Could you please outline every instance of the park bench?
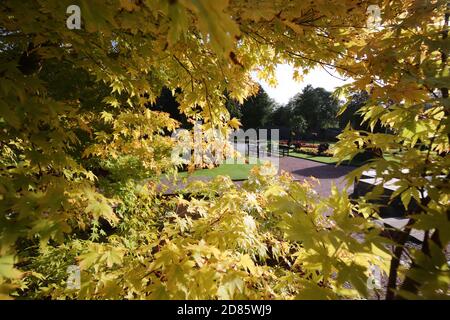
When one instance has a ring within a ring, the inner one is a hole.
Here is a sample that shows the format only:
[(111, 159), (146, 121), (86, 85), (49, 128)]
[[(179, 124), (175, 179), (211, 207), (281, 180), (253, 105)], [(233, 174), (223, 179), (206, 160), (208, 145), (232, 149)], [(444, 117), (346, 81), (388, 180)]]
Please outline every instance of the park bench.
[(279, 145), (279, 150), (282, 156), (289, 156), (289, 151), (290, 149), (288, 145)]

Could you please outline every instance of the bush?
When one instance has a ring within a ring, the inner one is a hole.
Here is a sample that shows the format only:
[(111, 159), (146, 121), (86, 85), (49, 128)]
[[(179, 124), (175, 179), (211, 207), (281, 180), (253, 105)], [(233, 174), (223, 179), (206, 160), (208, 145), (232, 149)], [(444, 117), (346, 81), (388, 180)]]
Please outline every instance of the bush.
[(327, 143), (321, 143), (318, 147), (318, 153), (320, 154), (324, 154), (329, 148), (329, 144)]
[[(368, 297), (365, 289), (357, 287), (358, 281), (367, 282), (366, 269), (373, 264), (381, 267), (388, 262), (389, 256), (382, 255), (370, 243), (374, 239), (382, 246), (383, 238), (373, 235), (365, 241), (363, 234), (374, 227), (369, 221), (348, 218), (354, 208), (346, 196), (335, 189), (324, 208), (332, 213), (328, 218), (331, 223), (323, 223), (323, 207), (309, 182), (299, 183), (287, 175), (278, 175), (275, 167), (269, 163), (253, 168), (248, 181), (241, 186), (234, 185), (228, 177), (221, 176), (207, 182), (198, 181), (184, 189), (191, 197), (159, 197), (149, 185), (133, 185), (132, 181), (116, 195), (120, 203), (120, 221), (112, 234), (94, 238), (68, 238), (63, 245), (45, 247), (27, 261), (23, 288), (17, 293), (22, 297), (42, 299), (289, 299), (296, 297), (307, 299), (315, 296), (309, 292), (322, 290), (324, 295), (342, 298)], [(329, 269), (337, 276), (326, 279), (330, 287), (320, 287), (312, 275), (322, 275), (323, 268), (317, 268), (316, 264), (306, 264), (302, 261), (329, 261)], [(74, 264), (79, 265), (83, 284), (79, 291), (67, 287), (67, 267)], [(334, 253), (338, 248), (341, 255), (331, 255), (320, 246), (331, 237), (339, 243), (348, 243), (348, 246), (332, 247)], [(341, 264), (355, 265), (355, 277), (348, 280), (338, 268)], [(354, 286), (355, 290), (335, 294), (331, 288), (343, 286), (344, 282)], [(352, 240), (349, 230), (355, 231), (364, 242), (360, 244)], [(286, 207), (292, 208), (292, 213), (286, 213)]]
[(295, 141), (293, 144), (295, 148), (301, 148), (302, 144), (303, 143), (299, 141)]
[(321, 152), (319, 152), (319, 147), (299, 147), (301, 148), (297, 148), (293, 151), (300, 153), (316, 156), (320, 156), (319, 155), (323, 156), (332, 157), (333, 155), (333, 153), (329, 150), (327, 149)]
[(297, 148), (307, 147), (308, 148), (317, 148), (318, 146), (318, 144), (302, 142), (300, 141), (294, 141), (292, 144)]

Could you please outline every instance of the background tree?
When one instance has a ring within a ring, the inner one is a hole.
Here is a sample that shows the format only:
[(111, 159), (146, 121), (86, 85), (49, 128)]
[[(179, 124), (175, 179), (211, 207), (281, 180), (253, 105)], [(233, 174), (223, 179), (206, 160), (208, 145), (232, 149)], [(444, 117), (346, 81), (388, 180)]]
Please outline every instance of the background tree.
[(303, 115), (296, 114), (292, 114), (292, 116), (289, 122), (289, 126), (293, 131), (297, 137), (302, 134), (306, 133), (308, 128), (308, 124), (306, 120), (303, 116)]
[(277, 127), (289, 127), (291, 126), (292, 116), (292, 110), (287, 106), (279, 105), (274, 108), (274, 109), (270, 115), (269, 118), (268, 122), (270, 126)]
[(357, 112), (367, 103), (369, 99), (369, 94), (365, 91), (361, 91), (356, 93), (351, 96), (351, 100), (346, 104), (345, 109), (339, 116), (339, 128), (344, 129), (349, 123), (352, 128), (359, 130), (367, 129), (367, 126), (365, 127), (362, 126), (363, 118), (360, 113)]
[(240, 107), (241, 119), (242, 124), (245, 129), (250, 128), (261, 128), (266, 126), (269, 120), (269, 118), (274, 108), (275, 102), (268, 95), (260, 85), (257, 92), (254, 96), (249, 97)]
[[(377, 124), (371, 126), (365, 119), (363, 115), (365, 110), (363, 109), (370, 100), (370, 97), (367, 91), (361, 91), (351, 95), (350, 100), (347, 104), (343, 106), (343, 110), (337, 118), (339, 119), (339, 128), (344, 129), (348, 124), (354, 129), (359, 130), (363, 130), (381, 133), (386, 131), (386, 128), (383, 128), (380, 122), (376, 123)], [(391, 102), (388, 102), (389, 105)]]
[(160, 94), (154, 103), (149, 104), (149, 108), (153, 110), (161, 111), (169, 113), (172, 118), (180, 122), (180, 125), (185, 128), (189, 128), (193, 126), (187, 121), (186, 115), (182, 114), (179, 109), (180, 105), (176, 99), (176, 93), (180, 94), (180, 89), (177, 89), (173, 92), (169, 89), (167, 87), (163, 87)]
[(306, 121), (306, 130), (311, 133), (317, 133), (322, 129), (336, 125), (337, 121), (336, 117), (338, 109), (338, 103), (337, 99), (333, 97), (331, 93), (322, 88), (314, 88), (310, 85), (307, 85), (302, 92), (295, 95), (288, 103), (288, 107), (292, 112), (293, 115), (299, 116)]
[(226, 109), (227, 109), (229, 113), (231, 118), (233, 118), (242, 119), (242, 115), (241, 106), (236, 100), (230, 98), (229, 95), (226, 95)]

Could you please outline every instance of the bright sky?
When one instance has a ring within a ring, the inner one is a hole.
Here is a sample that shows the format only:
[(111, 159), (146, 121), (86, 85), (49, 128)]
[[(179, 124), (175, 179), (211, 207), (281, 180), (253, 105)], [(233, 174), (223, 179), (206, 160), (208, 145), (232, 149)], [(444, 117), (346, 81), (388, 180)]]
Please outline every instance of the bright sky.
[[(287, 64), (279, 64), (276, 70), (276, 74), (278, 85), (276, 88), (270, 86), (265, 82), (255, 78), (261, 85), (271, 98), (273, 98), (277, 103), (286, 104), (289, 100), (291, 98), (309, 84), (310, 84), (314, 87), (322, 87), (329, 91), (334, 91), (334, 89), (344, 84), (351, 82), (351, 79), (344, 81), (338, 79), (332, 76), (320, 67), (310, 71), (308, 75), (304, 76), (303, 82), (297, 82), (292, 78), (294, 70), (293, 67)], [(330, 73), (342, 79), (334, 70), (327, 68)]]

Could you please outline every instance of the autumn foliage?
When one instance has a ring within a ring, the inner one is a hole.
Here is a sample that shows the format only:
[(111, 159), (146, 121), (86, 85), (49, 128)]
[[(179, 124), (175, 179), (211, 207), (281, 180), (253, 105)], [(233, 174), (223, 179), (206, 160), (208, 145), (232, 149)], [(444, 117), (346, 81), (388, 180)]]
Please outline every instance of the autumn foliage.
[[(448, 298), (450, 281), (446, 252), (450, 239), (449, 202), (449, 124), (448, 7), (445, 1), (372, 1), (340, 0), (326, 1), (156, 0), (84, 1), (48, 0), (26, 1), (4, 0), (0, 2), (0, 274), (0, 297), (103, 299), (107, 298), (134, 299), (305, 299), (372, 298), (369, 286), (371, 266), (377, 265), (387, 276), (388, 289), (381, 296), (389, 298)], [(273, 82), (277, 63), (290, 63), (298, 69), (296, 77), (316, 66), (333, 67), (343, 76), (355, 80), (337, 92), (344, 97), (365, 89), (370, 97), (360, 112), (371, 130), (380, 125), (383, 133), (346, 128), (333, 150), (340, 161), (348, 160), (370, 147), (395, 154), (393, 159), (378, 158), (349, 174), (349, 184), (371, 167), (384, 182), (396, 178), (398, 188), (390, 200), (400, 199), (410, 221), (400, 239), (389, 239), (384, 228), (374, 223), (382, 190), (378, 187), (366, 196), (352, 200), (335, 188), (328, 199), (319, 199), (310, 184), (293, 182), (287, 173), (279, 176), (270, 165), (257, 166), (241, 189), (224, 176), (207, 183), (195, 182), (174, 198), (161, 197), (158, 181), (162, 173), (174, 173), (171, 132), (179, 126), (169, 115), (151, 108), (164, 86), (176, 93), (180, 112), (193, 120), (202, 120), (204, 129), (219, 129), (225, 134), (239, 122), (231, 118), (224, 104), (227, 96), (241, 102), (258, 89), (250, 75), (255, 69), (260, 78)], [(76, 3), (81, 7), (82, 30), (66, 29), (66, 7)], [(67, 266), (81, 266), (81, 290), (67, 289)], [(380, 27), (367, 28), (367, 5), (379, 4), (382, 19)], [(410, 229), (424, 230), (425, 238), (419, 249), (404, 247)], [(410, 262), (405, 265), (398, 263), (405, 254)]]

